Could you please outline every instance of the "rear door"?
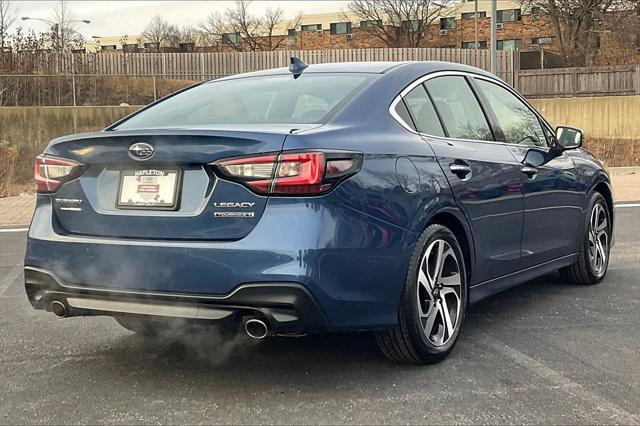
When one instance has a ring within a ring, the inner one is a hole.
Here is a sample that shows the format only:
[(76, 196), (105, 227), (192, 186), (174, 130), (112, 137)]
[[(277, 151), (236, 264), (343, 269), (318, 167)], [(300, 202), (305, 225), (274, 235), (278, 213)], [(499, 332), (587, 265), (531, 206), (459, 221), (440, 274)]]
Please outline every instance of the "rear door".
[[(491, 128), (466, 78), (461, 75), (446, 75), (429, 79), (424, 84), (418, 86), (405, 96), (405, 101), (419, 130), (432, 147), (447, 178), (458, 203), (467, 216), (472, 227), (476, 251), (476, 265), (475, 284), (496, 278), (518, 270), (520, 254), (520, 242), (523, 223), (523, 202), (520, 166), (505, 144), (491, 142), (494, 138)], [(418, 97), (423, 99), (422, 103), (417, 102)]]
[[(576, 236), (582, 236), (583, 216), (582, 210), (585, 202), (584, 189), (578, 178), (573, 161), (567, 153), (563, 153), (538, 168), (523, 167), (522, 179), (524, 196), (524, 225), (522, 243), (522, 267), (527, 268), (568, 255), (576, 253), (577, 243)], [(549, 130), (529, 106), (508, 89), (498, 83), (478, 78), (475, 83), (479, 91), (492, 111), (501, 130), (499, 138), (506, 143), (518, 161), (522, 162), (529, 148), (549, 152), (548, 138), (551, 134)]]

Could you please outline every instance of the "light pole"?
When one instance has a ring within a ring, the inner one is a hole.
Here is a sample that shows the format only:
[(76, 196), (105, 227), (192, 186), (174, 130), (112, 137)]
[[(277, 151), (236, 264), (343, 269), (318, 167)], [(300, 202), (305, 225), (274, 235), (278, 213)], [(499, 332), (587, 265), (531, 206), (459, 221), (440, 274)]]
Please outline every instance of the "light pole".
[(491, 54), (491, 73), (496, 74), (497, 70), (497, 15), (497, 0), (491, 0)]
[(475, 25), (475, 34), (474, 47), (475, 49), (479, 49), (479, 36), (478, 31), (479, 33), (478, 24), (478, 0), (475, 0), (475, 13), (474, 17)]
[(34, 20), (43, 22), (48, 24), (54, 32), (55, 36), (61, 44), (61, 50), (64, 50), (65, 46), (65, 41), (64, 37), (65, 25), (72, 23), (82, 23), (89, 24), (92, 22), (88, 19), (74, 20), (69, 20), (58, 22), (42, 18), (24, 16), (20, 19), (24, 21), (29, 20)]

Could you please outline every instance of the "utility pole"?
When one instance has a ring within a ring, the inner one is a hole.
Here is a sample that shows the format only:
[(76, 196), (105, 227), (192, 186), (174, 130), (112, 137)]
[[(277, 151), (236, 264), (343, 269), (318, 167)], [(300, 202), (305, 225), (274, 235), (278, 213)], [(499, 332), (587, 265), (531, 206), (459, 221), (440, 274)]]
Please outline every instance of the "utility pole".
[(491, 0), (491, 62), (491, 73), (496, 74), (497, 72), (497, 17), (497, 0)]
[(475, 0), (475, 13), (474, 17), (475, 25), (475, 34), (474, 47), (475, 49), (479, 49), (479, 38), (478, 17), (478, 1), (480, 0)]

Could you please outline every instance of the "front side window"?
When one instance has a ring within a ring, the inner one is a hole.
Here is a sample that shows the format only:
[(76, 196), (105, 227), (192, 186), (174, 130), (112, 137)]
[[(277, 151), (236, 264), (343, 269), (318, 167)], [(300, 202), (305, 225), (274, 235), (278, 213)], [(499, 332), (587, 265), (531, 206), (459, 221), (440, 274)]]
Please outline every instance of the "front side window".
[(440, 19), (440, 29), (443, 30), (455, 29), (456, 27), (456, 21), (455, 17), (446, 17)]
[(404, 96), (404, 101), (413, 119), (417, 131), (423, 133), (434, 136), (445, 136), (445, 135), (436, 112), (431, 101), (428, 96), (422, 84), (421, 83)]
[(428, 80), (425, 85), (432, 99), (445, 127), (449, 137), (461, 139), (482, 140), (493, 140), (493, 136), (483, 112), (475, 96), (464, 77), (460, 76), (444, 76)]
[(216, 125), (233, 123), (248, 124), (281, 123), (285, 124), (308, 123), (325, 123), (332, 114), (369, 82), (376, 78), (376, 74), (340, 73), (301, 74), (296, 80), (289, 74), (213, 81), (199, 85), (170, 97), (133, 116), (116, 127), (116, 130), (159, 128), (205, 128)]
[(351, 22), (340, 22), (338, 23), (331, 23), (330, 26), (330, 33), (333, 35), (351, 34), (352, 32), (352, 26)]
[(476, 81), (480, 90), (487, 100), (490, 107), (493, 111), (507, 143), (522, 145), (543, 146), (547, 145), (544, 131), (538, 118), (528, 106), (508, 90), (496, 84), (484, 80), (476, 79)]

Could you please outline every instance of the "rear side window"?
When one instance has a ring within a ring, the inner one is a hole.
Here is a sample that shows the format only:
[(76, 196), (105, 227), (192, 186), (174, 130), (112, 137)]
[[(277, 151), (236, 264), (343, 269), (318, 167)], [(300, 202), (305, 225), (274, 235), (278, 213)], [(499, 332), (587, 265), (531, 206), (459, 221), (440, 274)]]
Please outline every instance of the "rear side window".
[(399, 100), (396, 104), (394, 109), (396, 114), (400, 117), (400, 119), (415, 131), (416, 130), (413, 121), (412, 117), (410, 115), (405, 103), (403, 100)]
[(428, 95), (423, 86), (420, 84), (413, 89), (406, 95), (404, 96), (404, 100), (413, 118), (417, 131), (430, 135), (437, 136), (445, 136), (439, 119)]
[(483, 112), (475, 96), (464, 77), (460, 76), (443, 76), (428, 80), (425, 85), (448, 132), (448, 136), (453, 138), (477, 140), (493, 140), (493, 136)]
[(376, 74), (343, 73), (301, 74), (296, 80), (291, 74), (254, 77), (209, 82), (187, 90), (169, 98), (137, 114), (117, 126), (115, 130), (125, 130), (151, 128), (194, 128), (231, 123), (281, 123), (285, 124), (306, 123), (325, 123), (330, 116), (374, 78)]

